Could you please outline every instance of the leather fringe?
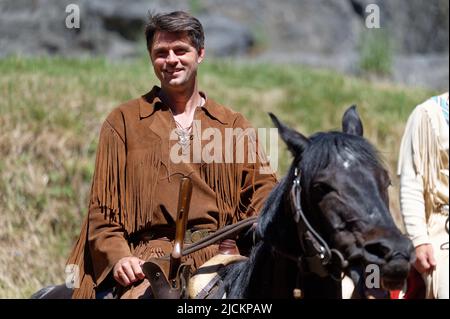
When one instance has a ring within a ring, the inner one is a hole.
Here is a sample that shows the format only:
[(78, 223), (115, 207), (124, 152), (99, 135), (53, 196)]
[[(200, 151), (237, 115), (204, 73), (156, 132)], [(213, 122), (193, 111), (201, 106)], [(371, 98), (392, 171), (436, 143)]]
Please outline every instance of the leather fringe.
[(161, 145), (155, 145), (153, 149), (147, 151), (140, 159), (128, 163), (126, 173), (127, 173), (126, 180), (127, 189), (126, 196), (126, 209), (123, 213), (123, 225), (129, 235), (143, 229), (147, 229), (151, 225), (154, 200), (154, 196), (160, 165), (160, 150), (155, 148)]
[(91, 274), (86, 273), (86, 269), (92, 269), (90, 262), (91, 260), (87, 248), (85, 251), (85, 247), (88, 247), (87, 242), (88, 222), (88, 218), (86, 217), (82, 227), (82, 231), (79, 238), (72, 251), (66, 265), (70, 265), (72, 267), (77, 267), (74, 271), (78, 271), (78, 278), (75, 277), (74, 288), (72, 298), (81, 299), (95, 299), (95, 291), (94, 289), (95, 285)]
[(214, 191), (216, 194), (216, 201), (219, 212), (219, 221), (218, 228), (220, 228), (231, 223), (237, 211), (239, 202), (240, 188), (242, 176), (242, 168), (243, 164), (223, 163), (212, 163), (202, 167), (201, 173), (203, 178)]
[(92, 186), (91, 197), (91, 205), (96, 205), (102, 208), (102, 212), (104, 213), (106, 218), (123, 224), (124, 207), (125, 185), (125, 160), (126, 158), (125, 145), (118, 134), (106, 120), (100, 132), (100, 138), (97, 153), (95, 169)]
[[(100, 207), (105, 218), (118, 223), (124, 227), (125, 237), (150, 225), (151, 224), (153, 199), (160, 163), (160, 151), (155, 148), (147, 152), (140, 158), (133, 162), (126, 162), (126, 153), (125, 144), (121, 137), (106, 120), (101, 129), (99, 143), (97, 150), (96, 163), (91, 190), (90, 207), (95, 206)], [(96, 284), (92, 269), (88, 238), (88, 217), (86, 217), (80, 236), (71, 254), (67, 263), (77, 265), (79, 270), (80, 286), (74, 290), (73, 298), (95, 298), (95, 289)]]
[(441, 154), (439, 140), (436, 134), (438, 132), (438, 128), (434, 126), (428, 110), (425, 110), (421, 117), (416, 130), (414, 132), (414, 136), (412, 140), (413, 161), (416, 172), (423, 178), (423, 182), (426, 211), (428, 220), (430, 212), (437, 211), (439, 202), (438, 197), (438, 191), (437, 186), (439, 178), (438, 174), (445, 166), (443, 157), (447, 156), (446, 160), (448, 164), (448, 154)]

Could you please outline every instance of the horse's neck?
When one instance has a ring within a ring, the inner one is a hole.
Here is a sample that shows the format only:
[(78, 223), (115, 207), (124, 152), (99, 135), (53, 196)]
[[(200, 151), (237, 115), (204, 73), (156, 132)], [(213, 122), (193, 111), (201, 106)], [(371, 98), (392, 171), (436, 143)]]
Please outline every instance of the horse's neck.
[(303, 277), (303, 287), (302, 289), (306, 300), (307, 299), (342, 299), (341, 283), (336, 281), (329, 276), (321, 278), (315, 275), (307, 275)]
[(272, 254), (269, 249), (264, 249), (259, 253), (257, 261), (255, 260), (250, 282), (248, 293), (248, 298), (293, 298), (294, 288), (301, 288), (304, 298), (311, 299), (323, 298), (330, 299), (338, 299), (342, 298), (341, 289), (341, 285), (330, 277), (321, 278), (315, 275), (302, 273), (294, 262), (286, 258)]
[(287, 259), (274, 256), (271, 251), (271, 247), (263, 243), (251, 260), (252, 262), (247, 264), (250, 268), (247, 274), (248, 276), (247, 287), (245, 290), (245, 298), (291, 298), (293, 291), (298, 270), (295, 264)]
[[(248, 264), (248, 279), (246, 293), (248, 298), (292, 298), (299, 270), (295, 262), (286, 258), (279, 253), (278, 249), (285, 249), (296, 240), (296, 233), (295, 228), (283, 229), (284, 232), (283, 239), (279, 238), (275, 239), (280, 233), (280, 229), (275, 229), (272, 227), (280, 227), (280, 225), (289, 225), (289, 221), (283, 219), (287, 217), (282, 217), (282, 219), (272, 220), (272, 224), (266, 228), (264, 236), (268, 236), (265, 242), (260, 242), (253, 252)], [(282, 195), (274, 198), (273, 205), (277, 208), (278, 212), (284, 212), (291, 208), (286, 206), (286, 201)], [(273, 245), (278, 245), (281, 247), (277, 248)]]

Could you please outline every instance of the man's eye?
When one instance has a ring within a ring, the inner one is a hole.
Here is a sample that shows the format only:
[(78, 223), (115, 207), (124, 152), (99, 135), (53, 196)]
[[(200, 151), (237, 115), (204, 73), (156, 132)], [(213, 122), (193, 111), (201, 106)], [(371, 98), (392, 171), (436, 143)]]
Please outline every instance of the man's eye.
[(161, 51), (157, 51), (153, 53), (153, 56), (156, 58), (161, 58), (167, 56), (167, 52)]
[(176, 55), (184, 55), (187, 51), (188, 50), (182, 49), (177, 49), (175, 52)]

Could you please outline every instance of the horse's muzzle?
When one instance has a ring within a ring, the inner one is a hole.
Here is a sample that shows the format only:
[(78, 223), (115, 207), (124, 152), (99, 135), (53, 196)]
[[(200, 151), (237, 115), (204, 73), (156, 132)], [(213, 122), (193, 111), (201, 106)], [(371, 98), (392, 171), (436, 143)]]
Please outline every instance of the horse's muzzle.
[(414, 250), (411, 241), (402, 235), (395, 239), (389, 240), (385, 238), (377, 240), (373, 240), (368, 242), (364, 245), (363, 254), (366, 263), (378, 265), (381, 271), (381, 284), (383, 288), (390, 290), (394, 290), (402, 288), (407, 277), (411, 266), (411, 262), (414, 257)]

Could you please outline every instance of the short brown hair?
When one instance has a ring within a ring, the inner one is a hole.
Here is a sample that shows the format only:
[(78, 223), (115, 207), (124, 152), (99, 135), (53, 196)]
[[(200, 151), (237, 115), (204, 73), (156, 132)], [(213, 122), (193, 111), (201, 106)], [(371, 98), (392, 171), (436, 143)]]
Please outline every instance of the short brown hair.
[(192, 45), (199, 51), (204, 47), (204, 33), (203, 28), (199, 20), (187, 13), (182, 11), (175, 11), (167, 14), (154, 14), (150, 12), (148, 16), (148, 22), (145, 28), (145, 33), (147, 44), (147, 49), (151, 50), (155, 33), (158, 31), (163, 31), (176, 33), (181, 32), (187, 32), (187, 33)]

